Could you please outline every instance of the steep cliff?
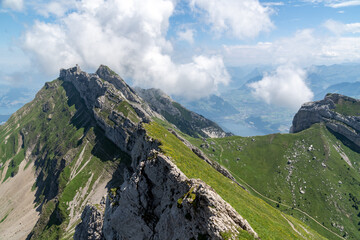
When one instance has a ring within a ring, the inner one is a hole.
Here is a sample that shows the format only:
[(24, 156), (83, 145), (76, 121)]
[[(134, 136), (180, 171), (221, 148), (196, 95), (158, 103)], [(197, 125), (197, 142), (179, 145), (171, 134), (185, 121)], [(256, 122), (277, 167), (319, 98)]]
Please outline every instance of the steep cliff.
[(104, 218), (104, 229), (103, 233), (106, 239), (131, 239), (185, 239), (198, 238), (202, 236), (212, 239), (222, 239), (221, 233), (229, 232), (233, 236), (237, 236), (240, 228), (246, 230), (256, 238), (259, 237), (245, 220), (209, 186), (199, 179), (188, 179), (171, 160), (170, 158), (157, 151), (152, 151), (152, 155), (146, 160), (140, 163), (135, 174), (118, 189), (112, 192), (107, 202)]
[(360, 100), (355, 99), (338, 94), (327, 94), (324, 99), (316, 102), (305, 103), (294, 117), (292, 126), (290, 131), (294, 133), (299, 132), (310, 127), (313, 124), (322, 122), (332, 131), (339, 136), (343, 138), (347, 143), (353, 145), (358, 151), (360, 148)]
[[(256, 234), (240, 215), (208, 186), (200, 180), (190, 180), (166, 157), (152, 157), (159, 148), (159, 141), (150, 138), (143, 126), (154, 118), (166, 121), (161, 115), (155, 112), (116, 74), (105, 66), (100, 66), (95, 74), (88, 74), (77, 67), (61, 70), (59, 79), (46, 84), (33, 101), (13, 115), (7, 123), (0, 127), (1, 141), (0, 155), (1, 159), (1, 180), (0, 189), (2, 202), (6, 203), (19, 194), (14, 186), (30, 176), (35, 176), (20, 190), (26, 194), (26, 200), (17, 200), (10, 204), (0, 204), (1, 231), (0, 238), (23, 239), (55, 239), (60, 238), (90, 239), (135, 238), (134, 232), (146, 239), (168, 236), (180, 236), (179, 226), (184, 226), (182, 233), (189, 230), (186, 236), (196, 238), (202, 234), (221, 238), (220, 233), (228, 231), (234, 236), (239, 232), (239, 228), (248, 230), (252, 234)], [(191, 190), (190, 196), (197, 196), (196, 205), (196, 212), (190, 212), (188, 201), (185, 195)], [(32, 213), (24, 218), (16, 217), (22, 209), (32, 209)], [(182, 207), (177, 207), (177, 200), (184, 196)], [(21, 231), (16, 227), (2, 228), (22, 223)], [(172, 226), (168, 219), (179, 219)], [(208, 202), (219, 207), (209, 209)], [(226, 226), (219, 226), (222, 221), (230, 223)], [(229, 212), (219, 214), (220, 209), (225, 209)], [(178, 224), (185, 219), (189, 224)], [(187, 208), (192, 215), (183, 213)]]
[[(120, 148), (131, 156), (133, 173), (127, 181), (120, 187), (111, 188), (102, 212), (93, 206), (89, 205), (85, 208), (82, 217), (82, 221), (76, 228), (74, 239), (81, 239), (86, 238), (93, 239), (161, 239), (188, 238), (204, 236), (221, 239), (221, 233), (229, 232), (233, 237), (239, 233), (239, 229), (244, 229), (256, 237), (257, 235), (246, 221), (228, 204), (201, 180), (189, 180), (166, 156), (162, 156), (157, 152), (159, 142), (147, 137), (145, 130), (141, 127), (141, 123), (148, 123), (153, 116), (163, 120), (162, 116), (151, 110), (148, 106), (120, 77), (105, 66), (100, 66), (96, 73), (91, 75), (83, 72), (77, 67), (66, 70), (61, 70), (60, 79), (73, 84), (94, 114), (95, 119), (100, 127), (105, 131), (105, 135)], [(123, 102), (127, 103), (127, 111), (118, 108)], [(135, 110), (133, 116), (129, 115), (131, 109)], [(190, 195), (191, 204), (187, 204)], [(196, 205), (196, 211), (190, 207)], [(181, 197), (183, 203), (179, 204)]]
[(83, 100), (85, 101), (87, 107), (93, 115), (97, 125), (105, 131), (105, 135), (122, 150), (130, 154), (132, 150), (135, 139), (130, 139), (133, 134), (137, 131), (139, 125), (150, 121), (151, 117), (157, 117), (163, 119), (162, 116), (152, 111), (146, 103), (115, 73), (105, 66), (101, 65), (95, 74), (91, 74), (81, 71), (79, 66), (65, 70), (61, 68), (59, 79), (73, 84)]

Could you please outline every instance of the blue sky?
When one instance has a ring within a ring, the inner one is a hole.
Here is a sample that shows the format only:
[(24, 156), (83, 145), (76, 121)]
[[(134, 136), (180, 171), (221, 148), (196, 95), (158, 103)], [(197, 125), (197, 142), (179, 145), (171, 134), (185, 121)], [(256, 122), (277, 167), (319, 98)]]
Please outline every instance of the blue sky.
[(61, 67), (66, 68), (78, 64), (85, 70), (94, 72), (99, 64), (107, 64), (125, 78), (142, 87), (158, 87), (173, 95), (177, 95), (192, 99), (203, 97), (216, 92), (219, 86), (231, 83), (231, 77), (226, 70), (226, 66), (248, 66), (271, 65), (275, 70), (267, 74), (268, 78), (254, 86), (254, 93), (271, 95), (278, 85), (302, 89), (307, 97), (298, 99), (296, 103), (312, 99), (305, 82), (306, 68), (312, 65), (359, 62), (360, 58), (360, 0), (313, 0), (291, 1), (225, 0), (133, 0), (129, 1), (117, 0), (71, 0), (55, 1), (35, 0), (31, 1), (17, 0), (2, 0), (0, 12), (0, 85), (4, 90), (19, 87), (29, 88), (36, 92), (45, 82), (56, 78)]

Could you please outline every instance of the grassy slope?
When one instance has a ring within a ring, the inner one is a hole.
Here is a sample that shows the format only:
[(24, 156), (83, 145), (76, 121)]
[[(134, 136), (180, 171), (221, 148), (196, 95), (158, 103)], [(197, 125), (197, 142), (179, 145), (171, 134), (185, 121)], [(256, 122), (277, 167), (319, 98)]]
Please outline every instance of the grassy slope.
[(352, 101), (340, 100), (338, 104), (336, 104), (336, 106), (334, 110), (339, 113), (346, 116), (360, 116), (360, 102), (356, 101)]
[[(162, 143), (161, 148), (165, 153), (171, 157), (179, 168), (190, 178), (199, 178), (211, 186), (222, 198), (233, 206), (250, 224), (262, 239), (297, 239), (301, 238), (291, 227), (287, 220), (282, 216), (280, 211), (272, 207), (265, 202), (254, 196), (248, 193), (228, 179), (219, 173), (198, 157), (173, 135), (167, 131), (164, 127), (157, 123), (153, 122), (144, 126), (150, 136), (158, 140)], [(296, 229), (304, 236), (309, 239), (322, 239), (323, 237), (319, 235), (304, 224), (298, 220), (289, 216), (285, 215), (295, 226)], [(304, 228), (310, 232), (307, 233)]]
[[(201, 129), (209, 127), (212, 127), (217, 130), (222, 131), (222, 129), (215, 123), (207, 119), (205, 120), (200, 118), (177, 102), (172, 102), (173, 107), (177, 109), (180, 113), (178, 116), (177, 114), (173, 115), (173, 113), (166, 111), (161, 111), (160, 114), (169, 122), (175, 125), (184, 133), (195, 138), (200, 137), (208, 137)], [(158, 102), (162, 103), (163, 99), (157, 95), (156, 97)]]
[[(48, 239), (71, 238), (76, 224), (70, 227), (70, 232), (66, 233), (65, 229), (69, 222), (69, 210), (68, 205), (79, 189), (84, 189), (85, 185), (89, 183), (89, 188), (83, 197), (77, 199), (77, 205), (76, 212), (81, 213), (82, 209), (79, 207), (90, 192), (92, 187), (97, 179), (110, 174), (120, 165), (130, 165), (129, 157), (117, 149), (115, 145), (105, 138), (100, 130), (92, 126), (83, 104), (72, 86), (59, 80), (47, 84), (37, 95), (36, 98), (13, 115), (5, 125), (0, 126), (0, 163), (4, 164), (10, 161), (8, 169), (5, 180), (15, 174), (19, 165), (24, 159), (24, 151), (33, 148), (30, 160), (35, 161), (35, 167), (39, 170), (39, 177), (36, 183), (36, 201), (42, 208), (40, 218), (31, 234), (33, 239)], [(70, 178), (70, 174), (76, 167), (77, 173), (76, 177)], [(18, 143), (22, 133), (24, 141), (21, 147)], [(78, 159), (82, 150), (84, 150), (82, 159)], [(58, 200), (53, 199), (57, 194)], [(79, 160), (79, 164), (75, 164)]]
[[(335, 235), (327, 231), (303, 214), (293, 208), (301, 209), (319, 221), (323, 225), (342, 236), (346, 236), (350, 239), (360, 239), (359, 229), (360, 215), (359, 205), (360, 193), (360, 177), (359, 173), (360, 155), (346, 147), (329, 132), (324, 126), (317, 124), (306, 130), (296, 134), (275, 134), (250, 138), (238, 137), (229, 137), (221, 139), (209, 139), (205, 143), (198, 139), (189, 139), (194, 144), (200, 148), (212, 159), (217, 161), (231, 171), (235, 178), (246, 185), (244, 181), (260, 193), (271, 199), (291, 207), (287, 208), (269, 201), (274, 206), (278, 206), (285, 212), (303, 221), (328, 238), (337, 239)], [(349, 166), (338, 152), (334, 146), (340, 146), (341, 151), (345, 153), (354, 167)], [(311, 144), (314, 149), (309, 151)], [(340, 231), (342, 225), (344, 230)], [(300, 193), (302, 189), (304, 194)]]
[[(75, 93), (71, 91), (71, 86), (66, 86), (63, 82), (56, 80), (40, 91), (35, 100), (14, 114), (6, 124), (0, 127), (0, 162), (4, 163), (11, 160), (12, 156), (19, 154), (14, 162), (15, 166), (20, 162), (24, 151), (34, 146), (33, 154), (38, 157), (33, 160), (37, 168), (41, 169), (41, 178), (37, 183), (36, 195), (38, 203), (43, 203), (41, 217), (33, 231), (33, 238), (40, 239), (48, 239), (71, 238), (71, 233), (64, 233), (69, 221), (69, 214), (68, 203), (75, 196), (75, 192), (86, 184), (90, 176), (93, 176), (90, 187), (101, 174), (100, 168), (111, 172), (115, 165), (124, 160), (128, 163), (129, 158), (120, 152), (108, 141), (102, 137), (98, 129), (91, 128), (87, 122), (88, 118), (82, 104), (76, 101)], [(248, 220), (253, 227), (263, 239), (295, 239), (299, 237), (279, 211), (271, 207), (266, 203), (249, 194), (217, 172), (195, 155), (178, 140), (164, 128), (157, 124), (153, 123), (146, 126), (149, 134), (163, 142), (163, 150), (172, 157), (181, 170), (190, 178), (200, 178), (210, 185), (244, 217)], [(303, 228), (309, 228), (290, 216), (285, 216), (294, 224), (296, 229), (303, 235), (315, 239), (322, 239), (318, 234), (310, 230), (312, 235), (308, 235)], [(69, 175), (75, 166), (75, 162), (84, 148), (84, 156), (79, 169), (89, 160), (88, 164), (72, 180)], [(52, 106), (49, 111), (44, 111), (44, 103), (48, 103)], [(58, 194), (59, 201), (55, 201), (50, 195)], [(19, 139), (24, 134), (24, 142), (20, 146)], [(68, 156), (66, 162), (62, 161), (64, 156)], [(80, 198), (78, 204), (83, 203)], [(6, 141), (5, 136), (9, 136)]]

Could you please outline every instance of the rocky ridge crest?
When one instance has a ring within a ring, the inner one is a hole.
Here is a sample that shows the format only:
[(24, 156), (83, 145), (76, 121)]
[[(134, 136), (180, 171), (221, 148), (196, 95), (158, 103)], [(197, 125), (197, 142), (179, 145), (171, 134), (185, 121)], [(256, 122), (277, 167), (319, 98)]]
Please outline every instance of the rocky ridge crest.
[[(354, 116), (342, 113), (337, 110), (337, 106), (344, 104), (360, 104), (360, 100), (355, 99), (345, 96), (338, 94), (327, 94), (323, 100), (313, 102), (305, 103), (296, 114), (293, 120), (293, 123), (290, 132), (293, 133), (299, 132), (308, 128), (312, 125), (316, 123), (323, 123), (331, 130), (335, 133), (341, 135), (347, 139), (356, 146), (360, 148), (360, 116)], [(360, 108), (356, 111), (360, 114)]]
[(236, 236), (240, 228), (247, 231), (257, 238), (258, 236), (245, 219), (244, 219), (209, 186), (199, 179), (190, 179), (186, 177), (168, 157), (156, 151), (152, 151), (150, 156), (147, 160), (140, 163), (135, 174), (109, 197), (106, 206), (104, 226), (104, 235), (106, 239), (191, 239), (192, 237), (199, 238), (199, 236), (203, 236), (209, 239), (222, 239), (221, 233), (229, 232)]
[[(148, 137), (142, 124), (150, 122), (152, 117), (164, 119), (161, 115), (151, 109), (144, 100), (140, 97), (117, 75), (105, 66), (100, 66), (95, 75), (86, 73), (77, 66), (66, 70), (62, 69), (60, 73), (60, 79), (73, 84), (84, 100), (89, 110), (93, 112), (97, 124), (105, 131), (105, 135), (121, 149), (130, 155), (132, 160), (132, 171), (123, 174), (126, 178), (124, 183), (120, 186), (111, 190), (100, 207), (89, 205), (85, 208), (81, 217), (82, 221), (76, 228), (74, 239), (185, 239), (198, 238), (202, 236), (212, 239), (222, 239), (221, 233), (229, 233), (234, 239), (241, 229), (245, 230), (258, 239), (257, 234), (245, 220), (209, 186), (199, 179), (188, 179), (168, 157), (159, 152), (159, 142)], [(118, 105), (127, 102), (126, 109), (119, 109)]]
[[(101, 65), (94, 75), (83, 72), (77, 64), (75, 67), (68, 69), (61, 69), (59, 78), (65, 81), (73, 84), (86, 104), (89, 110), (93, 112), (94, 117), (98, 125), (105, 131), (105, 135), (122, 150), (132, 156), (133, 159), (140, 159), (141, 152), (135, 151), (139, 139), (144, 139), (145, 131), (140, 124), (150, 122), (152, 117), (163, 119), (163, 117), (150, 109), (150, 108), (124, 81), (124, 80), (106, 66)], [(132, 166), (136, 168), (136, 163)]]
[(182, 106), (178, 103), (174, 101), (167, 95), (159, 89), (152, 88), (148, 89), (142, 89), (136, 86), (135, 90), (150, 106), (152, 110), (164, 116), (166, 120), (178, 126), (181, 131), (186, 133), (191, 136), (196, 137), (200, 136), (202, 137), (219, 138), (232, 135), (225, 132), (214, 122), (194, 112), (188, 110)]

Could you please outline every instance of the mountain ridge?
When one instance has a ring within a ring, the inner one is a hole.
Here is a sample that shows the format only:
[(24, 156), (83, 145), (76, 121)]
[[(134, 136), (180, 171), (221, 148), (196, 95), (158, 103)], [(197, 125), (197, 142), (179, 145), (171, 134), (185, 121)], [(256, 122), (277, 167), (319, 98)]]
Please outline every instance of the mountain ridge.
[(188, 110), (178, 103), (173, 100), (167, 95), (159, 89), (142, 89), (137, 87), (135, 90), (145, 101), (149, 103), (151, 108), (156, 112), (164, 116), (166, 120), (175, 125), (183, 132), (191, 136), (196, 137), (206, 137), (215, 138), (229, 136), (233, 134), (227, 133), (222, 130), (216, 123), (211, 121), (196, 113)]
[(206, 140), (187, 138), (191, 143), (202, 150), (208, 158), (217, 162), (227, 169), (238, 182), (246, 187), (250, 192), (266, 201), (282, 211), (293, 216), (307, 224), (329, 239), (359, 239), (359, 206), (360, 176), (358, 142), (359, 137), (358, 133), (360, 109), (360, 100), (337, 94), (327, 94), (323, 100), (303, 104), (294, 118), (293, 126), (296, 133), (284, 134), (272, 134), (263, 136), (245, 137), (234, 136), (218, 139)]
[(352, 98), (339, 94), (332, 94), (328, 93), (323, 100), (303, 104), (299, 111), (298, 111), (294, 117), (292, 126), (290, 132), (296, 133), (308, 128), (315, 123), (323, 123), (332, 131), (336, 134), (338, 134), (347, 145), (353, 145), (353, 150), (359, 151), (360, 147), (360, 100)]
[[(86, 237), (90, 239), (118, 239), (136, 236), (144, 239), (165, 237), (172, 238), (176, 236), (192, 238), (231, 239), (237, 237), (241, 239), (252, 239), (256, 237), (282, 236), (288, 238), (295, 238), (299, 235), (322, 237), (289, 216), (285, 219), (279, 212), (260, 200), (252, 196), (199, 157), (164, 127), (157, 123), (153, 118), (167, 126), (173, 126), (160, 115), (153, 111), (120, 77), (105, 66), (100, 66), (99, 74), (87, 74), (77, 67), (61, 70), (60, 78), (46, 84), (33, 101), (11, 116), (8, 122), (0, 126), (1, 188), (6, 184), (23, 178), (23, 168), (29, 167), (34, 170), (36, 181), (31, 188), (35, 198), (35, 207), (39, 214), (28, 229), (27, 239), (80, 239)], [(0, 230), (12, 221), (14, 212), (7, 208), (6, 215), (0, 215)], [(292, 224), (299, 229), (295, 230), (286, 219), (291, 219)], [(13, 239), (22, 238), (14, 232)], [(123, 229), (122, 225), (131, 227)]]

